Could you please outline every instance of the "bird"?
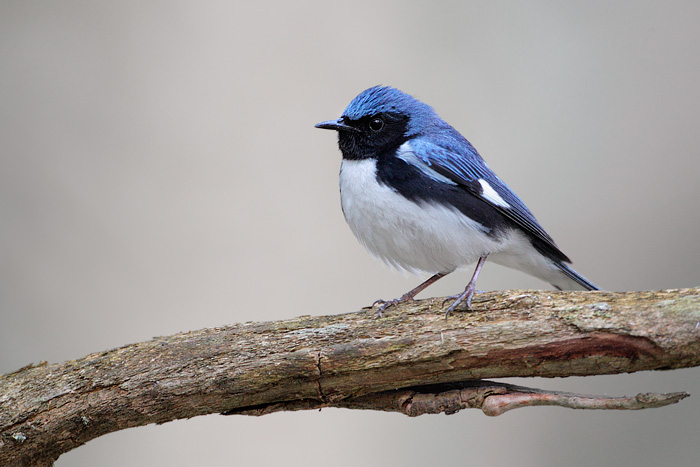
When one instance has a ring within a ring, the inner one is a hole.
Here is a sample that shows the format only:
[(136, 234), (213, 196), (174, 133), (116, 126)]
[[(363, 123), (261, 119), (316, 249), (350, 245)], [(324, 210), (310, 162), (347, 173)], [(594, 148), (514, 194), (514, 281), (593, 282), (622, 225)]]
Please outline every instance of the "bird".
[(346, 221), (354, 235), (369, 252), (397, 270), (421, 275), (432, 274), (429, 278), (400, 297), (392, 300), (376, 300), (380, 317), (386, 308), (411, 300), (428, 286), (456, 270), (476, 263), (474, 273), (463, 292), (446, 298), (443, 305), (452, 300), (447, 316), (463, 301), (470, 311), (478, 276), (487, 258), (495, 263), (521, 271), (550, 283), (559, 290), (600, 290), (568, 265), (572, 262), (559, 248), (519, 197), (492, 171), (471, 143), (454, 128), (440, 117), (432, 107), (393, 87), (379, 85), (365, 90), (353, 99), (338, 119), (320, 122), (314, 127), (336, 131), (342, 159), (339, 177), (341, 207)]

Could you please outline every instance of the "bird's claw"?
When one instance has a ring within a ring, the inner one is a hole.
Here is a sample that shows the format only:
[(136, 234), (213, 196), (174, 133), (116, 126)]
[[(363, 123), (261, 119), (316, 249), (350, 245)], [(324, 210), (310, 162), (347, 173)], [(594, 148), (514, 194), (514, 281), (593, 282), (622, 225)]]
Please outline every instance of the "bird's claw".
[(394, 306), (400, 302), (400, 299), (395, 299), (387, 301), (382, 299), (378, 299), (380, 300), (376, 300), (372, 305), (372, 308), (377, 307), (377, 310), (379, 317), (383, 317), (383, 311), (389, 307)]
[(394, 299), (390, 300), (386, 300), (380, 299), (373, 302), (372, 307), (373, 309), (376, 305), (378, 307), (378, 311), (379, 317), (383, 317), (383, 311), (390, 307), (395, 306), (399, 304), (413, 299), (413, 297), (408, 294), (406, 294), (399, 298)]
[(447, 302), (451, 300), (455, 300), (450, 307), (446, 311), (445, 317), (448, 317), (451, 312), (454, 311), (457, 306), (463, 302), (467, 303), (466, 304), (467, 311), (472, 311), (471, 304), (473, 296), (476, 292), (483, 293), (483, 291), (479, 290), (478, 291), (473, 287), (468, 286), (463, 293), (447, 297), (445, 299), (442, 303), (442, 306), (445, 306)]

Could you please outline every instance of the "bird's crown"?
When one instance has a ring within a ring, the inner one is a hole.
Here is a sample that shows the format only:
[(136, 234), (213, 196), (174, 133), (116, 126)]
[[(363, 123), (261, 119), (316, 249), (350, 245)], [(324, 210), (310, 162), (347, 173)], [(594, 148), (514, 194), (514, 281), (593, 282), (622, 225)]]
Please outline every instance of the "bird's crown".
[(408, 117), (407, 135), (419, 133), (427, 126), (434, 125), (441, 121), (432, 107), (397, 89), (387, 86), (375, 86), (364, 91), (354, 98), (343, 113), (343, 117), (350, 120), (358, 120), (364, 117), (378, 115), (384, 113), (392, 113)]

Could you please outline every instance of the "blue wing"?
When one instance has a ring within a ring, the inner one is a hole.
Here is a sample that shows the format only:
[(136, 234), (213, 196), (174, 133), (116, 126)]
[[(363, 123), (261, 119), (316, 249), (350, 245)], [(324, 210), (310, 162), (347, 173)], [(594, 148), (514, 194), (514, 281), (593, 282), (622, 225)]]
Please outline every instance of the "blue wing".
[(409, 140), (411, 156), (421, 162), (441, 176), (487, 202), (505, 217), (530, 236), (536, 248), (551, 258), (558, 261), (570, 262), (567, 256), (561, 252), (552, 239), (539, 224), (534, 216), (517, 195), (489, 168), (473, 146), (457, 131), (450, 127), (426, 136), (420, 136)]

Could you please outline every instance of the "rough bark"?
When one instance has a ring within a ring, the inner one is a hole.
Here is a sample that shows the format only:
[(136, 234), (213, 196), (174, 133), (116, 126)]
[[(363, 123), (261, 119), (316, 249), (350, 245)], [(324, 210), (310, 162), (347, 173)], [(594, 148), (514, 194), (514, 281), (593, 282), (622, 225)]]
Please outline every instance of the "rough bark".
[(478, 380), (501, 377), (593, 375), (699, 366), (700, 362), (700, 288), (650, 292), (556, 292), (517, 291), (477, 294), (471, 312), (457, 312), (445, 318), (441, 299), (417, 301), (388, 309), (380, 319), (374, 310), (323, 317), (305, 316), (278, 322), (249, 323), (172, 335), (93, 354), (74, 361), (30, 366), (0, 377), (0, 465), (51, 465), (59, 455), (101, 435), (126, 428), (214, 413), (259, 415), (279, 410), (296, 410), (323, 407), (341, 407), (397, 411), (410, 415), (441, 412), (451, 413), (473, 406), (493, 416), (515, 407), (550, 404), (576, 408), (638, 409), (674, 403), (687, 395), (681, 393), (614, 398), (558, 393)]

